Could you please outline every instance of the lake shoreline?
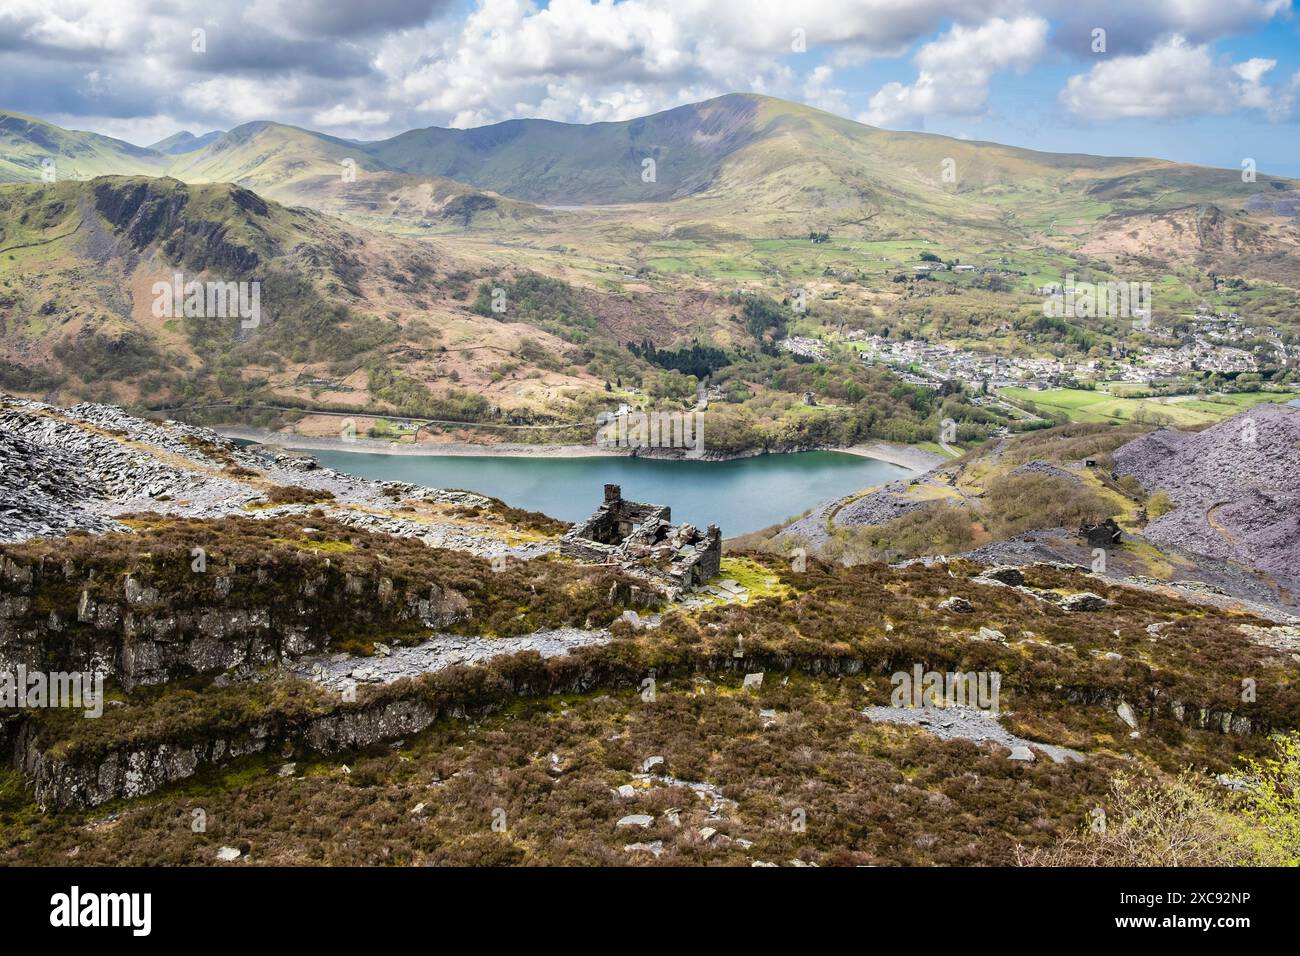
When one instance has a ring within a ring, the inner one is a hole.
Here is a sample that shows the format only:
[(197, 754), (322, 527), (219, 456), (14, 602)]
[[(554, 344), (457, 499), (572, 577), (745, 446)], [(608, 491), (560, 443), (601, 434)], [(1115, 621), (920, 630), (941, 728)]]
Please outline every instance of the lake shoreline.
[(839, 452), (877, 460), (916, 472), (924, 472), (948, 460), (944, 456), (910, 445), (880, 441), (872, 441), (844, 447), (797, 448), (778, 452), (760, 450), (723, 456), (707, 455), (699, 459), (689, 459), (679, 455), (645, 454), (634, 456), (628, 450), (602, 449), (589, 444), (573, 445), (539, 445), (504, 443), (492, 445), (462, 442), (403, 444), (361, 437), (346, 440), (338, 438), (306, 436), (237, 425), (212, 427), (222, 437), (251, 441), (288, 450), (345, 452), (413, 457), (499, 457), (549, 459), (620, 458), (637, 457), (656, 460), (729, 461), (768, 455), (794, 454), (809, 451)]

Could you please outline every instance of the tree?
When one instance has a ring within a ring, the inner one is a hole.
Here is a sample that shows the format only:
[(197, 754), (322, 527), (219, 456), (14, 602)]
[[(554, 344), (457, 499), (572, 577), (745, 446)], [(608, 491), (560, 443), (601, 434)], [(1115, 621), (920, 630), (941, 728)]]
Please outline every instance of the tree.
[(1121, 772), (1112, 781), (1107, 806), (1091, 808), (1088, 820), (1077, 835), (1066, 838), (1050, 849), (1028, 851), (1017, 847), (1018, 863), (1032, 866), (1159, 867), (1178, 866), (1241, 866), (1259, 862), (1259, 855), (1242, 822), (1221, 806), (1211, 784), (1189, 770), (1177, 776), (1142, 779)]
[(1300, 731), (1271, 734), (1272, 754), (1264, 759), (1242, 758), (1245, 788), (1233, 798), (1218, 784), (1188, 769), (1176, 777), (1160, 775), (1142, 779), (1122, 772), (1112, 780), (1107, 807), (1094, 808), (1080, 833), (1063, 839), (1053, 848), (1030, 851), (1017, 847), (1020, 865), (1055, 866), (1186, 866), (1297, 865), (1300, 861)]
[(1300, 865), (1300, 731), (1272, 734), (1269, 738), (1275, 753), (1261, 761), (1243, 757), (1244, 769), (1247, 775), (1247, 790), (1243, 809), (1247, 816), (1264, 829), (1286, 856), (1288, 865)]

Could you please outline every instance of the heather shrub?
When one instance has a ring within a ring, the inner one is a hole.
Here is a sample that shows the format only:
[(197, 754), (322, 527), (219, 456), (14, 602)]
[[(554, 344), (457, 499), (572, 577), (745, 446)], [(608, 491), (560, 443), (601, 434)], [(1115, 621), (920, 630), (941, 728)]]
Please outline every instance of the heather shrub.
[(989, 483), (983, 502), (983, 517), (988, 530), (996, 539), (1004, 539), (1038, 528), (1062, 527), (1073, 528), (1085, 523), (1097, 523), (1114, 514), (1112, 506), (1093, 490), (1079, 482), (1063, 476), (1038, 473), (1009, 474)]
[(1163, 491), (1157, 491), (1148, 498), (1146, 506), (1149, 517), (1154, 520), (1172, 511), (1175, 507), (1171, 499), (1167, 493)]

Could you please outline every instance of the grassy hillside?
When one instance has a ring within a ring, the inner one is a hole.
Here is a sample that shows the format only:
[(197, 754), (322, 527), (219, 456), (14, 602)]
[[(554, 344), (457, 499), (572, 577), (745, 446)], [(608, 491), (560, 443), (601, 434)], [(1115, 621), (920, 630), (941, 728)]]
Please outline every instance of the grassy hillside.
[(159, 175), (166, 170), (166, 160), (155, 151), (94, 133), (66, 130), (32, 117), (0, 110), (0, 182), (42, 182), (43, 161), (53, 159), (57, 178), (85, 179), (104, 174), (138, 174)]
[(13, 178), (51, 147), (86, 155), (84, 171), (166, 172), (185, 181), (224, 181), (286, 194), (305, 181), (338, 176), (348, 160), (359, 174), (382, 172), (449, 179), (520, 200), (559, 205), (656, 203), (694, 196), (696, 212), (716, 218), (740, 209), (764, 218), (777, 212), (810, 215), (845, 226), (905, 214), (910, 221), (938, 220), (949, 224), (1072, 235), (1118, 213), (1161, 213), (1207, 202), (1236, 210), (1294, 193), (1290, 182), (1266, 176), (1245, 185), (1235, 171), (1203, 169), (1159, 160), (1047, 153), (926, 134), (883, 131), (812, 108), (754, 94), (732, 94), (629, 121), (583, 125), (523, 119), (467, 130), (427, 128), (373, 143), (358, 143), (278, 123), (253, 122), (219, 135), (179, 133), (145, 149), (95, 135), (66, 131), (14, 114), (4, 114), (0, 156), (11, 165)]
[[(632, 210), (593, 210), (555, 222), (527, 223), (534, 234), (558, 224), (560, 236), (603, 230), (624, 248), (643, 237), (714, 240), (805, 235), (811, 230), (833, 230), (836, 238), (895, 239), (920, 236), (972, 252), (1032, 238), (1038, 244), (1107, 258), (1154, 245), (1148, 240), (1172, 231), (1181, 241), (1155, 255), (1170, 267), (1205, 254), (1242, 266), (1250, 255), (1295, 258), (1286, 231), (1275, 220), (1279, 201), (1295, 197), (1295, 184), (1266, 175), (1247, 185), (1235, 171), (1199, 168), (1157, 160), (1047, 153), (926, 134), (880, 130), (811, 108), (753, 94), (732, 94), (629, 121), (582, 125), (523, 119), (469, 130), (425, 128), (373, 143), (358, 143), (278, 123), (253, 122), (219, 135), (176, 134), (146, 150), (93, 134), (70, 132), (13, 114), (1, 114), (0, 171), (15, 181), (38, 179), (40, 157), (54, 150), (68, 157), (68, 176), (121, 172), (170, 175), (188, 182), (234, 182), (284, 202), (385, 221), (399, 229), (432, 228), (429, 202), (411, 202), (411, 195), (425, 194), (462, 196), (457, 213), (507, 198), (551, 205), (636, 204)], [(529, 217), (518, 206), (487, 215), (484, 225), (516, 231)], [(357, 176), (356, 196), (343, 194), (345, 164)], [(391, 208), (378, 218), (372, 205), (381, 195)], [(1178, 222), (1186, 209), (1200, 209), (1196, 223)]]
[[(732, 96), (681, 107), (632, 121), (579, 125), (540, 120), (517, 120), (469, 130), (431, 128), (411, 131), (382, 142), (369, 144), (366, 151), (393, 168), (446, 176), (531, 201), (561, 204), (658, 201), (698, 192), (715, 179), (719, 167), (726, 157), (761, 134), (754, 123), (760, 107), (757, 97)], [(649, 179), (645, 160), (654, 160), (653, 179)]]
[(355, 180), (345, 180), (336, 172), (300, 178), (287, 186), (269, 184), (260, 190), (281, 202), (307, 206), (351, 221), (398, 234), (426, 235), (515, 228), (554, 219), (555, 215), (539, 207), (474, 188), (448, 178), (383, 171), (359, 172)]
[(359, 173), (386, 168), (362, 154), (353, 143), (279, 123), (255, 122), (240, 126), (221, 135), (201, 150), (176, 157), (169, 172), (178, 178), (189, 181), (234, 182), (256, 190), (270, 186), (287, 189), (304, 180), (322, 176), (340, 177), (343, 161), (351, 160)]
[[(384, 287), (430, 288), (434, 277), (430, 251), (368, 241), (315, 212), (278, 206), (248, 190), (226, 184), (191, 186), (172, 179), (104, 177), (85, 183), (0, 187), (0, 323), (8, 388), (23, 391), (50, 380), (66, 395), (117, 397), (133, 402), (188, 396), (242, 395), (283, 370), (353, 360), (398, 337), (399, 324), (368, 305), (368, 291), (382, 302)], [(154, 283), (168, 283), (177, 271), (188, 281), (259, 283), (261, 313), (255, 325), (237, 317), (159, 314)], [(388, 277), (378, 286), (368, 272)]]
[(1284, 403), (1293, 399), (1294, 392), (1251, 392), (1230, 394), (1182, 395), (1165, 398), (1126, 397), (1119, 388), (1112, 392), (1104, 390), (1007, 388), (1001, 390), (1001, 394), (1019, 403), (1029, 405), (1063, 421), (1084, 422), (1134, 422), (1185, 427), (1213, 424), (1256, 404), (1269, 402)]
[(101, 174), (166, 175), (187, 183), (234, 183), (287, 205), (301, 205), (401, 232), (441, 232), (511, 223), (546, 214), (540, 209), (437, 176), (407, 175), (368, 155), (358, 144), (284, 124), (254, 121), (227, 132), (213, 131), (200, 136), (181, 131), (145, 149), (95, 134), (69, 131), (16, 114), (0, 113), (0, 182), (42, 182), (42, 159), (55, 158), (57, 179), (87, 179)]
[(483, 226), (497, 226), (547, 214), (535, 207), (481, 191), (444, 177), (408, 174), (390, 168), (354, 143), (281, 124), (258, 122), (239, 127), (172, 159), (169, 174), (187, 182), (233, 182), (287, 205), (301, 205), (395, 232), (423, 233), (457, 231)]
[[(997, 223), (1009, 214), (1021, 228), (1071, 228), (1123, 210), (1164, 211), (1203, 201), (1243, 206), (1251, 195), (1287, 182), (1264, 176), (1258, 184), (1243, 184), (1237, 172), (1192, 167), (1159, 160), (1048, 153), (926, 134), (884, 131), (804, 106), (754, 94), (732, 94), (629, 121), (580, 125), (523, 119), (470, 130), (418, 129), (364, 147), (367, 153), (393, 169), (442, 175), (514, 197), (555, 204), (659, 202), (702, 194), (753, 212), (815, 210), (848, 225), (867, 214), (881, 215), (880, 203), (903, 201), (943, 220)], [(647, 158), (655, 161), (653, 182), (642, 176)]]

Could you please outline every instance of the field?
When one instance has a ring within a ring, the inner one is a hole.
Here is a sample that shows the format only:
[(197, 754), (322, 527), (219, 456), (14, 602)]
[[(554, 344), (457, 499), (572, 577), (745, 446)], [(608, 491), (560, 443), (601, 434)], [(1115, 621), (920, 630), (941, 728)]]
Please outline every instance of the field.
[(1179, 396), (1164, 398), (1135, 398), (1118, 396), (1106, 392), (1076, 389), (1051, 389), (1039, 391), (1026, 388), (1012, 387), (998, 390), (1001, 395), (1013, 401), (1027, 402), (1070, 421), (1083, 422), (1111, 422), (1142, 421), (1183, 426), (1192, 426), (1213, 424), (1254, 405), (1266, 402), (1283, 403), (1295, 397), (1292, 393), (1259, 392), (1209, 395), (1205, 397)]

